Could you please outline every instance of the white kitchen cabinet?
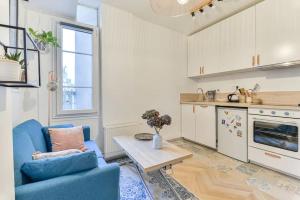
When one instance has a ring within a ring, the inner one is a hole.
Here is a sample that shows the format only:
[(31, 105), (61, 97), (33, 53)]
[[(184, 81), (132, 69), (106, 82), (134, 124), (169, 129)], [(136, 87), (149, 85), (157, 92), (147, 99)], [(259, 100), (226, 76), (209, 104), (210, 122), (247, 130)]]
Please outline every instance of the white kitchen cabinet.
[(196, 119), (196, 142), (212, 148), (216, 148), (216, 113), (215, 106), (204, 106), (198, 105), (195, 107)]
[(194, 105), (182, 105), (181, 108), (182, 108), (181, 115), (181, 122), (182, 124), (181, 129), (182, 133), (182, 137), (192, 141), (195, 141), (195, 136), (196, 120), (195, 109)]
[(188, 38), (188, 77), (193, 77), (202, 75), (201, 74), (203, 69), (205, 56), (205, 50), (203, 47), (203, 40), (204, 42), (203, 32), (199, 32), (199, 33), (193, 35)]
[(250, 68), (254, 66), (253, 59), (255, 55), (255, 7), (252, 7), (220, 22), (220, 41), (219, 45), (220, 53), (220, 65), (219, 72), (223, 72)]
[(217, 73), (219, 69), (219, 60), (218, 62), (219, 56), (219, 28), (218, 24), (208, 28), (189, 37), (188, 40), (188, 77), (192, 77), (211, 74), (213, 73)]
[(300, 26), (299, 22), (300, 16), (300, 0), (266, 0), (256, 5), (256, 50), (260, 66), (275, 64), (300, 60)]
[(221, 64), (219, 60), (220, 56), (220, 50), (219, 46), (220, 42), (220, 28), (219, 24), (216, 24), (202, 31), (202, 46), (201, 46), (203, 53), (203, 65), (202, 63), (203, 69), (201, 75), (207, 75), (216, 73), (220, 72), (220, 64)]

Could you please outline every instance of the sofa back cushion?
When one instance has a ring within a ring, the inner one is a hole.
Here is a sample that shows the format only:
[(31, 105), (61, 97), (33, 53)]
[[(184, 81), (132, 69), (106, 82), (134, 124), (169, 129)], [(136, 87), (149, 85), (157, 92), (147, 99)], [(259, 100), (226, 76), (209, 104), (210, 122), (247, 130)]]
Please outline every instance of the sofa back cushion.
[(68, 175), (95, 168), (97, 167), (97, 163), (98, 161), (95, 152), (86, 152), (84, 153), (80, 153), (61, 157), (53, 158), (38, 160), (27, 162), (22, 166), (22, 172), (28, 176), (32, 182), (42, 181), (45, 180), (66, 175)]
[(49, 132), (49, 128), (68, 128), (75, 127), (71, 124), (65, 124), (63, 125), (56, 125), (47, 127), (43, 127), (42, 129), (42, 133), (43, 132), (46, 143), (47, 150), (48, 152), (52, 152), (52, 144)]
[(17, 186), (29, 183), (29, 179), (21, 173), (21, 168), (24, 163), (32, 160), (32, 155), (35, 151), (46, 152), (47, 150), (45, 140), (42, 131), (41, 132), (42, 127), (40, 123), (35, 120), (29, 120), (19, 125), (13, 129), (13, 144), (14, 162), (15, 184)]

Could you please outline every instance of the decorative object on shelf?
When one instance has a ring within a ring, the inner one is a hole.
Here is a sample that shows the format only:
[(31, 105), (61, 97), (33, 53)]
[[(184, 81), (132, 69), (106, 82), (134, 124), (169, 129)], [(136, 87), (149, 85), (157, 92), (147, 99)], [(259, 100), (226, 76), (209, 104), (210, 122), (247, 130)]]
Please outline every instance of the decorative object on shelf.
[[(0, 40), (0, 47), (3, 47), (0, 51), (3, 57), (1, 60), (0, 86), (9, 87), (27, 87), (36, 88), (41, 86), (40, 73), (40, 53), (36, 45), (33, 40), (26, 31), (26, 29), (21, 27), (2, 24), (0, 24), (0, 29), (1, 33), (6, 33), (8, 37), (3, 36)], [(11, 76), (11, 77), (8, 76), (4, 77), (8, 72)], [(12, 77), (12, 72), (14, 74)]]
[(150, 127), (155, 129), (155, 133), (153, 137), (153, 148), (156, 149), (161, 149), (163, 144), (162, 135), (161, 137), (160, 132), (164, 125), (171, 125), (171, 121), (172, 121), (171, 117), (168, 115), (164, 115), (162, 116), (161, 117), (159, 112), (155, 110), (148, 110), (150, 111), (146, 111), (142, 116), (142, 120), (143, 119), (147, 120), (147, 123)]
[(160, 15), (173, 17), (177, 17), (190, 14), (195, 19), (197, 11), (198, 12), (202, 14), (205, 14), (205, 8), (215, 8), (215, 5), (219, 2), (224, 1), (222, 0), (171, 0), (163, 0), (165, 1), (159, 0), (150, 0), (150, 4), (152, 8), (152, 9), (155, 13)]
[(56, 91), (58, 87), (57, 81), (58, 81), (54, 71), (50, 71), (48, 74), (48, 82), (47, 86), (48, 92), (48, 126), (50, 126), (51, 110), (51, 93)]
[(13, 52), (15, 53), (5, 53), (5, 55), (4, 55), (6, 59), (13, 61), (15, 61), (19, 63), (19, 66), (17, 67), (21, 68), (21, 71), (19, 76), (17, 80), (25, 81), (25, 70), (24, 72), (25, 67), (24, 63), (24, 59), (21, 58), (21, 52), (17, 51)]
[(0, 58), (0, 80), (5, 81), (19, 81), (22, 73), (21, 68), (19, 62), (7, 59), (8, 58)]
[(59, 47), (58, 39), (54, 36), (53, 32), (49, 31), (47, 32), (43, 30), (44, 31), (40, 32), (36, 31), (31, 28), (29, 28), (29, 32), (32, 37), (33, 37), (34, 41), (41, 52), (47, 52), (49, 48), (48, 49), (49, 45), (50, 45), (54, 47)]
[(140, 140), (149, 141), (153, 139), (153, 134), (149, 133), (139, 133), (135, 135), (134, 134), (135, 139)]

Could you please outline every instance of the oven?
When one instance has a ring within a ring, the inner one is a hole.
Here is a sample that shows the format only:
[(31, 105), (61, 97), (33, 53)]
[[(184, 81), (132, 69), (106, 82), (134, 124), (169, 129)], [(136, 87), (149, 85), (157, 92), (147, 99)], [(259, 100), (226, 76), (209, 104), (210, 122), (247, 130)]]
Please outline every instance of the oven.
[(248, 143), (249, 147), (253, 147), (259, 149), (294, 158), (300, 159), (300, 146), (299, 148), (300, 140), (299, 132), (300, 124), (300, 112), (296, 111), (273, 110), (265, 109), (249, 109), (248, 122)]

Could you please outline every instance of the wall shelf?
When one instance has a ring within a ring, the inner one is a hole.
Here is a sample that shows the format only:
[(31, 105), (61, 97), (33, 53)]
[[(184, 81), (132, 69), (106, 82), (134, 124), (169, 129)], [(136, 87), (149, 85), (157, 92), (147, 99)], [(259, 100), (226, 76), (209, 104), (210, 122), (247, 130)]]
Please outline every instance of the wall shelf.
[(25, 28), (21, 27), (14, 26), (2, 24), (0, 24), (0, 35), (8, 35), (7, 39), (0, 38), (0, 48), (2, 48), (0, 51), (0, 56), (4, 56), (7, 52), (7, 54), (21, 53), (20, 60), (24, 60), (22, 68), (20, 64), (21, 73), (20, 76), (20, 80), (17, 81), (13, 80), (0, 80), (0, 86), (6, 87), (23, 88), (37, 88), (41, 86), (40, 57), (40, 53), (35, 43), (28, 33), (27, 33)]

